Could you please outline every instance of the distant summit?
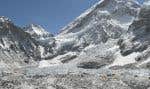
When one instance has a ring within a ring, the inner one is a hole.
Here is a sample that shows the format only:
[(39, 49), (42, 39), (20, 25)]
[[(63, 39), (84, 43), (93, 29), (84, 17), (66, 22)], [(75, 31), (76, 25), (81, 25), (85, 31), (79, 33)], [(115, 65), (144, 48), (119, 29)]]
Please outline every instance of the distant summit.
[(42, 37), (53, 36), (53, 35), (46, 31), (42, 26), (35, 24), (31, 24), (25, 27), (24, 28), (25, 32), (26, 32), (35, 37), (37, 36), (38, 37)]
[(4, 22), (2, 23), (7, 22), (7, 23), (10, 22), (12, 21), (8, 18), (4, 16), (0, 16), (0, 22)]

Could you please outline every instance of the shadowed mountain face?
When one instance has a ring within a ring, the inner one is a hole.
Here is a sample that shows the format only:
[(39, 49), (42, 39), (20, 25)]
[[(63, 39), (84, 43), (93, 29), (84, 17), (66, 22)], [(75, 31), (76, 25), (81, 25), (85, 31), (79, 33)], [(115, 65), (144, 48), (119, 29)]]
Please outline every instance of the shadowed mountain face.
[[(138, 52), (141, 54), (137, 57), (137, 61), (143, 62), (140, 64), (138, 64), (142, 66), (143, 65), (150, 62), (149, 59), (149, 48), (150, 40), (149, 42), (150, 35), (149, 37), (150, 23), (150, 4), (149, 6), (148, 2), (145, 2), (144, 6), (141, 9), (138, 16), (130, 26), (128, 32), (129, 36), (123, 37), (125, 38), (123, 42), (123, 39), (120, 46), (121, 50), (121, 51), (124, 56), (124, 54), (127, 55), (132, 54), (134, 52)], [(148, 61), (145, 61), (146, 60)]]
[(8, 19), (4, 17), (0, 17), (1, 18), (0, 25), (1, 29), (0, 27), (0, 56), (1, 66), (2, 68), (11, 69), (18, 67), (23, 66), (27, 63), (29, 63), (30, 59), (37, 58), (38, 58), (38, 54), (36, 53), (37, 51), (38, 44), (28, 33), (24, 32), (21, 28), (16, 26)]
[(0, 17), (0, 88), (5, 89), (47, 89), (150, 89), (150, 71), (149, 73), (150, 66), (150, 40), (149, 42), (150, 36), (150, 1), (148, 0), (142, 6), (134, 0), (102, 0), (97, 3), (78, 17), (72, 22), (61, 30), (60, 34), (54, 36), (50, 33), (46, 32), (41, 26), (33, 24), (27, 26), (23, 28), (21, 28), (13, 24), (8, 18), (4, 17)]

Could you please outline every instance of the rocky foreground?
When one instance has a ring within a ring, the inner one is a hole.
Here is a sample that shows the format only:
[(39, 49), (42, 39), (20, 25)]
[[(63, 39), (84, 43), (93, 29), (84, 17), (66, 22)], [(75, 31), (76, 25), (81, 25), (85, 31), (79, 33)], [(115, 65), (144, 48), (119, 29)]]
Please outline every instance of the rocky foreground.
[[(96, 71), (98, 70), (92, 71), (94, 70), (88, 70), (84, 72), (81, 70), (82, 71), (78, 71), (78, 73), (70, 72), (66, 74), (59, 74), (50, 73), (46, 75), (40, 74), (40, 73), (35, 75), (27, 74), (23, 72), (21, 73), (12, 74), (6, 73), (2, 73), (0, 80), (0, 89), (149, 89), (150, 87), (150, 71), (145, 69), (120, 69), (116, 70), (104, 70)], [(93, 71), (93, 73), (90, 72)], [(98, 71), (97, 72), (97, 73), (94, 72)], [(42, 73), (42, 70), (41, 71)]]

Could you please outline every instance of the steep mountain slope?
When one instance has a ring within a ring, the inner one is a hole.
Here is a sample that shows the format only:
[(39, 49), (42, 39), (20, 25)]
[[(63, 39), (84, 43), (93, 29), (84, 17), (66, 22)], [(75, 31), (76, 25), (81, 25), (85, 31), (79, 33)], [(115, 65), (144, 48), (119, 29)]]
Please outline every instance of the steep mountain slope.
[(148, 1), (146, 2), (145, 2), (143, 7), (142, 7), (138, 16), (131, 25), (128, 31), (129, 36), (125, 35), (124, 39), (122, 39), (122, 42), (120, 44), (121, 53), (124, 55), (128, 55), (137, 52), (135, 53), (139, 52), (140, 54), (141, 55), (137, 56), (136, 61), (140, 62), (138, 64), (138, 66), (144, 65), (142, 64), (147, 64), (147, 68), (148, 66), (150, 61), (149, 58), (150, 49), (149, 47), (150, 43), (149, 39), (150, 39), (149, 33), (150, 27), (150, 5)]
[(101, 25), (100, 21), (111, 20), (109, 21), (114, 20), (115, 20), (120, 23), (117, 24), (126, 25), (130, 25), (130, 23), (131, 23), (133, 19), (131, 18), (137, 15), (137, 10), (139, 9), (140, 5), (134, 0), (102, 0), (96, 4), (91, 8), (86, 11), (86, 12), (82, 14), (74, 21), (62, 29), (61, 33), (59, 34), (74, 33), (81, 31), (81, 29), (84, 30), (83, 28), (86, 26), (90, 26), (89, 25), (90, 23), (92, 27), (94, 25), (89, 22), (93, 22), (93, 23)]
[[(134, 32), (127, 29), (133, 29), (134, 24), (138, 26), (137, 24), (142, 21), (133, 21), (137, 16), (140, 9), (140, 5), (134, 0), (102, 0), (96, 4), (80, 16), (74, 21), (67, 26), (63, 28), (59, 35), (55, 37), (51, 34), (45, 31), (41, 26), (32, 24), (28, 26), (23, 28), (24, 30), (14, 25), (8, 18), (2, 17), (0, 18), (1, 26), (1, 44), (0, 44), (3, 54), (3, 50), (12, 51), (11, 53), (16, 52), (18, 58), (18, 53), (22, 53), (23, 57), (27, 57), (26, 62), (30, 59), (39, 60), (43, 60), (38, 63), (40, 67), (44, 65), (50, 66), (54, 64), (66, 64), (81, 68), (99, 68), (104, 67), (123, 66), (127, 64), (134, 63), (138, 60), (137, 56), (141, 56), (139, 52), (143, 52), (147, 48), (146, 45), (140, 44), (143, 42), (137, 42), (137, 41), (133, 43), (127, 40), (131, 37), (136, 38), (130, 33)], [(141, 12), (144, 11), (143, 8), (140, 13), (148, 13), (146, 12)], [(45, 60), (42, 59), (52, 59), (50, 60)], [(147, 20), (144, 25), (147, 24)], [(139, 31), (137, 33), (141, 35)], [(133, 25), (130, 26), (131, 22)], [(7, 52), (7, 53), (9, 57), (9, 53)], [(138, 14), (141, 15), (143, 14)]]
[(11, 70), (11, 67), (15, 68), (19, 68), (25, 66), (36, 66), (36, 65), (38, 62), (37, 61), (45, 59), (49, 59), (56, 55), (53, 50), (53, 48), (55, 45), (55, 40), (52, 34), (49, 33), (45, 31), (42, 27), (37, 25), (33, 25), (33, 24), (23, 29), (13, 24), (10, 19), (7, 18), (3, 16), (1, 17), (0, 18), (0, 58), (1, 62), (0, 64), (2, 68), (10, 68)]
[(55, 45), (55, 38), (52, 36), (54, 35), (48, 32), (43, 28), (39, 25), (31, 24), (23, 28), (25, 32), (29, 33), (32, 38), (37, 41), (39, 45), (38, 49), (40, 53), (40, 58), (44, 59), (48, 59), (54, 56), (55, 56), (54, 49), (53, 49)]
[[(89, 9), (75, 20), (65, 27), (64, 27), (59, 35), (55, 37), (57, 46), (56, 50), (66, 53), (67, 51), (76, 52), (78, 56), (75, 60), (71, 61), (74, 65), (76, 62), (78, 67), (82, 67), (85, 65), (89, 66), (93, 66), (97, 65), (101, 67), (107, 65), (107, 64), (118, 65), (117, 63), (112, 64), (112, 62), (116, 59), (120, 59), (121, 58), (126, 60), (122, 61), (122, 65), (126, 65), (135, 61), (131, 59), (127, 60), (130, 57), (125, 58), (120, 54), (120, 50), (118, 44), (119, 39), (123, 37), (123, 35), (127, 34), (128, 29), (130, 25), (136, 17), (140, 9), (140, 5), (134, 0), (102, 0), (96, 4), (91, 8)], [(132, 56), (136, 56), (138, 54), (136, 54)], [(120, 60), (119, 60), (119, 64), (121, 64)], [(87, 65), (90, 64), (93, 63), (93, 65)]]
[[(1, 26), (0, 31), (0, 56), (1, 66), (4, 66), (5, 68), (9, 67), (10, 68), (12, 67), (13, 69), (16, 65), (17, 67), (21, 66), (25, 65), (25, 64), (30, 62), (31, 61), (30, 59), (38, 58), (37, 49), (38, 45), (36, 41), (32, 39), (30, 35), (22, 30), (22, 29), (14, 25), (8, 18), (4, 17), (0, 17), (0, 28)], [(7, 66), (7, 67), (5, 66), (6, 64)]]
[[(102, 0), (84, 13), (75, 20), (68, 25), (62, 29), (61, 33), (57, 36), (56, 37), (56, 41), (59, 46), (57, 47), (63, 48), (60, 46), (65, 46), (62, 44), (68, 44), (67, 47), (71, 47), (67, 49), (75, 48), (79, 50), (84, 48), (90, 44), (95, 44), (106, 43), (108, 39), (116, 39), (120, 37), (121, 35), (127, 31), (128, 27), (132, 22), (134, 18), (137, 14), (140, 7), (140, 5), (136, 2), (133, 0)], [(71, 45), (72, 47), (69, 46)]]

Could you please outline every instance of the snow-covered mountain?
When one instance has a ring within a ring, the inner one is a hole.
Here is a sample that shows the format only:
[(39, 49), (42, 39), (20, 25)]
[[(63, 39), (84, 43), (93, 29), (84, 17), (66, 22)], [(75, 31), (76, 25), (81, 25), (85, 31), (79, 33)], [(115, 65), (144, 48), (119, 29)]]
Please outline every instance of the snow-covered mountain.
[[(60, 63), (64, 64), (66, 63), (70, 64), (74, 63), (74, 67), (83, 67), (83, 64), (90, 63), (88, 62), (97, 63), (97, 61), (99, 65), (103, 65), (106, 67), (119, 66), (123, 66), (127, 64), (134, 63), (136, 62), (134, 57), (138, 56), (138, 54), (128, 55), (130, 54), (128, 50), (129, 44), (126, 48), (122, 48), (123, 40), (124, 42), (125, 37), (130, 37), (128, 30), (135, 19), (137, 19), (138, 14), (140, 10), (140, 4), (134, 0), (101, 0), (92, 7), (86, 11), (78, 17), (72, 22), (61, 30), (61, 33), (54, 37), (54, 36), (39, 25), (31, 24), (23, 28), (23, 29), (16, 26), (7, 18), (5, 17), (1, 17), (1, 31), (5, 30), (3, 31), (5, 32), (7, 28), (8, 29), (8, 33), (4, 34), (2, 31), (1, 38), (1, 47), (7, 49), (11, 49), (12, 51), (23, 52), (28, 57), (30, 57), (36, 60), (50, 59), (46, 62), (56, 61), (55, 65), (56, 63), (61, 64)], [(39, 67), (43, 62), (42, 60), (40, 63), (39, 61)], [(130, 49), (130, 50), (134, 51), (135, 50)]]
[[(136, 3), (134, 0), (102, 0), (99, 2), (82, 14), (72, 22), (61, 30), (60, 34), (57, 36), (56, 37), (56, 42), (59, 44), (68, 44), (67, 47), (70, 43), (71, 46), (79, 47), (83, 48), (91, 44), (96, 44), (105, 43), (110, 39), (116, 39), (120, 37), (124, 32), (125, 34), (129, 26), (137, 15), (137, 14), (139, 10), (140, 6), (137, 1)], [(84, 47), (81, 47), (82, 46)]]
[[(31, 24), (23, 28), (23, 29), (16, 26), (7, 18), (5, 17), (1, 17), (2, 29), (3, 30), (5, 25), (9, 32), (9, 33), (4, 34), (3, 32), (4, 38), (6, 34), (11, 34), (5, 37), (8, 39), (10, 35), (11, 40), (8, 40), (7, 43), (2, 41), (1, 46), (8, 48), (9, 48), (13, 43), (15, 47), (17, 47), (21, 45), (21, 49), (23, 49), (23, 51), (28, 57), (33, 54), (32, 58), (37, 60), (50, 59), (64, 63), (64, 61), (65, 61), (69, 62), (73, 60), (76, 67), (77, 65), (85, 61), (86, 62), (90, 61), (95, 62), (99, 62), (103, 61), (106, 57), (111, 55), (111, 57), (118, 56), (122, 57), (123, 51), (119, 52), (120, 51), (118, 43), (119, 40), (120, 42), (120, 38), (122, 38), (129, 32), (127, 32), (130, 25), (134, 20), (137, 16), (139, 11), (140, 11), (140, 4), (134, 0), (101, 0), (101, 1), (97, 3), (78, 17), (72, 22), (61, 30), (61, 33), (54, 37), (54, 36), (39, 25)], [(128, 61), (127, 61), (123, 64), (133, 63)], [(90, 59), (86, 60), (82, 59), (86, 59), (87, 56)], [(114, 60), (108, 63), (111, 64)], [(104, 64), (108, 62), (106, 61), (105, 60)], [(57, 55), (58, 57), (60, 59), (57, 59)], [(28, 40), (23, 40), (23, 39), (27, 39)], [(90, 55), (90, 57), (88, 56), (86, 55)], [(93, 60), (96, 59), (96, 61)]]
[[(74, 60), (71, 62), (77, 65), (75, 66), (81, 66), (83, 62), (83, 64), (90, 62), (97, 63), (97, 61), (101, 65), (111, 64), (114, 66), (123, 65), (121, 66), (135, 62), (134, 59), (130, 58), (129, 60), (126, 59), (130, 57), (124, 57), (120, 52), (119, 45), (118, 47), (118, 42), (125, 34), (126, 36), (129, 27), (132, 23), (138, 14), (140, 10), (140, 4), (134, 0), (102, 0), (96, 4), (78, 17), (72, 22), (68, 25), (62, 29), (59, 35), (55, 37), (56, 41), (57, 46), (58, 45), (56, 49), (62, 52), (65, 50), (65, 52), (76, 52), (76, 53), (78, 57)], [(113, 65), (112, 63), (115, 61), (115, 58), (117, 62), (116, 61)], [(120, 59), (122, 60), (117, 60)]]
[[(6, 81), (6, 86), (0, 85), (0, 88), (5, 89), (10, 84), (12, 89), (18, 87), (22, 89), (36, 89), (34, 88), (41, 89), (149, 89), (150, 87), (150, 74), (149, 70), (150, 66), (150, 38), (149, 34), (150, 26), (150, 0), (146, 0), (144, 4), (140, 5), (136, 0), (101, 0), (93, 6), (78, 17), (72, 22), (63, 28), (58, 36), (54, 36), (38, 25), (32, 24), (23, 28), (23, 29), (13, 24), (8, 18), (4, 17), (0, 17), (0, 69), (5, 70), (9, 70), (10, 75), (7, 73), (8, 71), (2, 71), (2, 75), (6, 72), (7, 75), (1, 80), (3, 80), (0, 84)], [(10, 72), (11, 67), (13, 70)], [(14, 81), (12, 82), (7, 82), (8, 81)]]
[(48, 59), (56, 55), (54, 52), (55, 40), (54, 36), (52, 36), (54, 35), (50, 33), (45, 30), (42, 26), (34, 24), (31, 24), (23, 28), (25, 32), (29, 33), (34, 40), (36, 40), (39, 45), (37, 49), (38, 49), (40, 54), (40, 58), (44, 59)]
[(30, 62), (32, 60), (29, 60), (35, 58), (39, 57), (37, 56), (38, 54), (36, 53), (38, 45), (36, 41), (33, 39), (32, 38), (29, 34), (25, 32), (20, 28), (12, 23), (9, 19), (3, 16), (1, 17), (0, 18), (0, 60), (1, 66), (3, 66), (5, 68), (10, 68), (10, 70), (12, 66), (12, 69), (18, 67), (24, 66), (25, 64)]
[(150, 49), (149, 47), (150, 43), (149, 38), (150, 38), (149, 34), (150, 26), (150, 2), (148, 1), (146, 2), (145, 2), (143, 7), (141, 9), (138, 15), (138, 16), (130, 26), (128, 30), (128, 36), (126, 35), (125, 34), (124, 39), (120, 39), (122, 40), (120, 43), (120, 47), (122, 55), (129, 55), (134, 53), (138, 53), (139, 54), (136, 59), (138, 67), (139, 66), (143, 66), (144, 64), (144, 66), (148, 65), (150, 61), (149, 58), (149, 53)]
[(53, 35), (48, 32), (42, 27), (39, 25), (33, 24), (31, 24), (23, 28), (25, 31), (25, 32), (29, 33), (32, 37), (39, 40), (43, 40), (49, 37), (53, 37)]
[(4, 23), (8, 22), (7, 23), (12, 21), (8, 18), (4, 16), (1, 16), (0, 19), (1, 24), (2, 23), (6, 22)]
[[(120, 24), (124, 26), (125, 25), (130, 25), (130, 24), (135, 16), (137, 15), (137, 12), (140, 7), (139, 3), (134, 0), (102, 0), (96, 4), (92, 7), (82, 14), (72, 22), (70, 24), (63, 28), (60, 34), (73, 33), (75, 33), (81, 31), (82, 28), (84, 31), (84, 26), (89, 26), (89, 27), (95, 24), (101, 24), (100, 21), (111, 20), (109, 21), (114, 20), (111, 22), (118, 22), (118, 24)], [(93, 24), (89, 23), (93, 21)], [(78, 27), (80, 29), (74, 29)], [(83, 29), (82, 27), (83, 25)]]

